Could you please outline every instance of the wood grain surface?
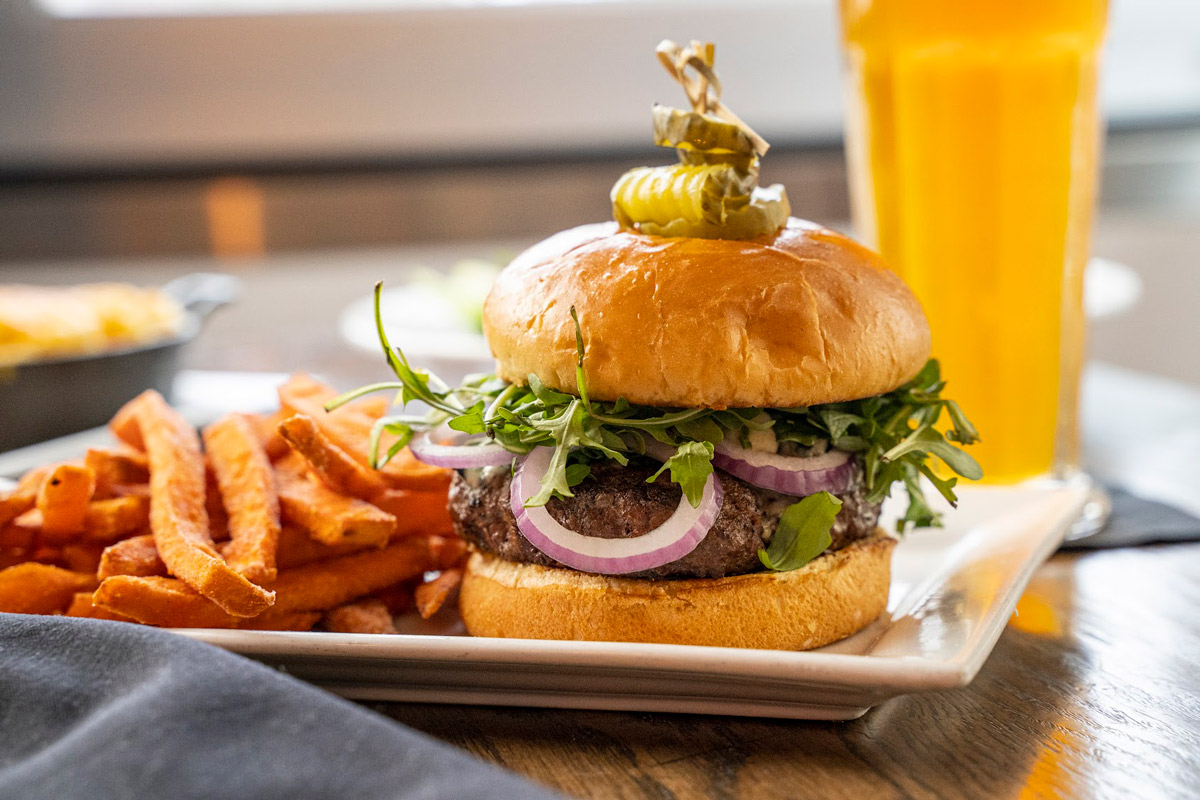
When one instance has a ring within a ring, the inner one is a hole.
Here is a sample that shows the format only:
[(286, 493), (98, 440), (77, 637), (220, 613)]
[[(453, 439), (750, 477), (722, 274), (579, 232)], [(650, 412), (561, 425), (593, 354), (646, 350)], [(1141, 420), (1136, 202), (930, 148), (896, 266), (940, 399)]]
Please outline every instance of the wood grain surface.
[(969, 688), (896, 698), (850, 723), (817, 723), (702, 716), (429, 705), (372, 704), (376, 710), (571, 796), (585, 798), (819, 798), (855, 800), (874, 798), (1200, 798), (1200, 543), (1058, 555), (1039, 570), (989, 660)]

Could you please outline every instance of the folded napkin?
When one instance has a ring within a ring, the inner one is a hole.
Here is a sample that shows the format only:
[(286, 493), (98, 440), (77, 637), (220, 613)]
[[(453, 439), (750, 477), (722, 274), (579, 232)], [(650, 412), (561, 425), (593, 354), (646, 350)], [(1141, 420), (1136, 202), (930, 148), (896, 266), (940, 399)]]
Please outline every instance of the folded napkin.
[(1136, 495), (1124, 490), (1110, 486), (1106, 489), (1112, 501), (1111, 515), (1105, 527), (1096, 533), (1082, 538), (1064, 542), (1063, 549), (1094, 549), (1132, 546), (1148, 544), (1200, 540), (1200, 519), (1173, 506)]
[(56, 800), (122, 798), (252, 798), (367, 800), (375, 798), (524, 798), (545, 800), (556, 795), (367, 710), (239, 656), (159, 630), (127, 624), (78, 619), (0, 614), (0, 797)]

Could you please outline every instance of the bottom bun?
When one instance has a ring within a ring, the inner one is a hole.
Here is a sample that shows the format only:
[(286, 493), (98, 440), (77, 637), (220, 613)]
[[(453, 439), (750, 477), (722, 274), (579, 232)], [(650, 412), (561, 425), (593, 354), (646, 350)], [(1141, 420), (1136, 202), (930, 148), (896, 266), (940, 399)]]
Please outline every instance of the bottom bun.
[(477, 551), (470, 558), (461, 588), (460, 612), (468, 630), (473, 636), (543, 639), (643, 642), (790, 650), (812, 649), (842, 639), (864, 628), (885, 610), (889, 591), (891, 552), (897, 540), (879, 531), (873, 536), (819, 557), (800, 569), (787, 572), (764, 572), (713, 579), (671, 580), (643, 580), (602, 576), (565, 569), (510, 562)]

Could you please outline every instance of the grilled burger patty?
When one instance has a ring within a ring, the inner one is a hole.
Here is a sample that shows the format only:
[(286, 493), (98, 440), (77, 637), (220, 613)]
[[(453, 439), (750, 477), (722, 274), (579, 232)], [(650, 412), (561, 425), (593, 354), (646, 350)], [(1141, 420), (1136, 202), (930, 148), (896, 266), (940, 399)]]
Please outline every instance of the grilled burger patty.
[[(680, 503), (681, 489), (662, 475), (654, 484), (645, 482), (662, 464), (647, 458), (633, 458), (625, 468), (607, 459), (591, 463), (591, 476), (573, 489), (575, 497), (569, 500), (553, 499), (546, 506), (551, 516), (566, 528), (600, 538), (630, 538), (640, 536), (664, 523)], [(724, 493), (721, 511), (709, 532), (691, 553), (667, 565), (624, 576), (638, 578), (713, 578), (762, 570), (757, 552), (772, 535), (782, 513), (796, 498), (754, 487), (718, 469)], [(509, 561), (564, 567), (533, 546), (519, 531), (510, 506), (511, 471), (507, 468), (459, 471), (454, 477), (448, 497), (456, 531), (478, 548)], [(862, 467), (857, 460), (849, 488), (837, 496), (844, 502), (831, 531), (833, 551), (874, 533), (882, 504), (866, 502)]]

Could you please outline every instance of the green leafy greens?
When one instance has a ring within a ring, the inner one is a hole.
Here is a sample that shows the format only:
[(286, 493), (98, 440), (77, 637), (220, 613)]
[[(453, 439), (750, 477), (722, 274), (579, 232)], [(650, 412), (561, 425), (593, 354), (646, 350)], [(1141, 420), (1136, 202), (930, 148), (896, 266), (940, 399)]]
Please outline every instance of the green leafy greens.
[[(667, 409), (631, 404), (622, 399), (606, 403), (589, 398), (584, 368), (585, 349), (581, 327), (573, 307), (577, 352), (576, 376), (578, 396), (548, 387), (533, 374), (522, 387), (487, 375), (472, 376), (453, 389), (427, 371), (411, 367), (403, 352), (389, 344), (380, 314), (381, 283), (374, 288), (377, 332), (388, 363), (398, 380), (364, 386), (330, 402), (329, 410), (374, 391), (395, 391), (398, 406), (418, 401), (430, 407), (425, 415), (390, 415), (377, 420), (371, 435), (371, 462), (377, 468), (396, 455), (415, 434), (445, 425), (464, 434), (483, 435), (515, 454), (526, 454), (539, 445), (555, 448), (539, 492), (527, 501), (527, 506), (542, 506), (554, 496), (572, 498), (572, 488), (588, 478), (590, 461), (605, 457), (626, 465), (630, 456), (644, 454), (649, 442), (675, 449), (651, 481), (666, 471), (695, 507), (712, 468), (713, 449), (727, 436), (736, 436), (745, 447), (752, 432), (771, 428), (777, 441), (805, 448), (824, 443), (856, 454), (863, 464), (869, 503), (881, 501), (896, 481), (904, 484), (910, 501), (897, 527), (938, 525), (938, 516), (924, 499), (921, 482), (923, 476), (953, 505), (956, 479), (936, 472), (930, 461), (937, 459), (959, 476), (977, 480), (983, 474), (977, 462), (958, 447), (978, 441), (978, 434), (957, 405), (939, 395), (944, 387), (937, 360), (930, 360), (915, 378), (892, 392), (859, 400), (800, 408), (772, 409)], [(818, 540), (811, 532), (823, 525), (826, 538), (841, 502), (821, 492), (788, 507), (780, 527), (788, 544), (773, 544), (761, 557), (767, 567), (793, 569)], [(937, 428), (944, 411), (950, 425), (944, 434)]]
[(690, 441), (680, 445), (675, 454), (666, 460), (660, 468), (647, 480), (654, 481), (665, 471), (669, 469), (672, 482), (679, 484), (693, 507), (698, 507), (704, 486), (713, 470), (711, 463), (715, 448), (711, 441)]
[(836, 516), (842, 506), (842, 501), (829, 493), (822, 491), (808, 496), (789, 506), (783, 513), (768, 548), (759, 550), (759, 559), (769, 570), (783, 571), (798, 569), (826, 550), (832, 542), (831, 530)]

